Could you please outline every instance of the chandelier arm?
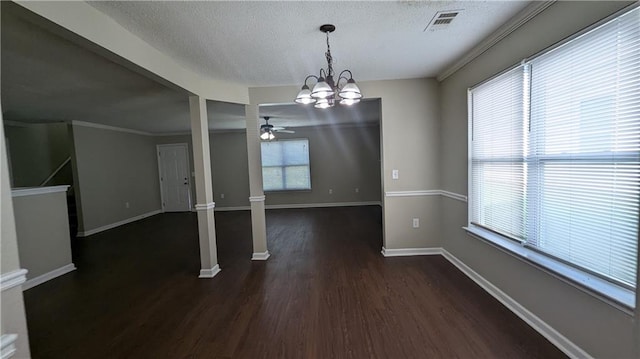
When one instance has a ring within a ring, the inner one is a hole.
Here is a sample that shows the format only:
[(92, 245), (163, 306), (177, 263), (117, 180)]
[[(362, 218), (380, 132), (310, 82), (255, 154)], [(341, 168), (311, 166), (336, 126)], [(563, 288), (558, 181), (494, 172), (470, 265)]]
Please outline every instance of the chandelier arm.
[(320, 70), (320, 74), (319, 78), (325, 78), (326, 80), (327, 75), (326, 71), (322, 68)]
[(307, 84), (308, 79), (310, 78), (314, 78), (316, 81), (317, 82), (319, 78), (318, 77), (318, 76), (313, 75), (309, 75), (305, 78), (304, 83), (305, 87)]

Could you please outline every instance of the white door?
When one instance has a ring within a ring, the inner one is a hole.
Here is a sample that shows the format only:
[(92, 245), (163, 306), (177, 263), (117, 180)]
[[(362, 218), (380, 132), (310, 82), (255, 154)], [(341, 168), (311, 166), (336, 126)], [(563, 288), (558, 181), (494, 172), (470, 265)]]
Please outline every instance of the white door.
[(188, 158), (188, 149), (187, 144), (170, 144), (166, 145), (158, 145), (158, 160), (160, 176), (161, 194), (163, 210), (167, 212), (182, 212), (191, 210), (190, 179), (190, 172)]

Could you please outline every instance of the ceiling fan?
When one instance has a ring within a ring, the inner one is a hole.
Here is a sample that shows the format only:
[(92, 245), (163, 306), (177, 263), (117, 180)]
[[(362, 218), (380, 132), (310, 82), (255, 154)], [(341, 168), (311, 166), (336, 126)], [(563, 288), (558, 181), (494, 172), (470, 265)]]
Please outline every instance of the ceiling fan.
[(285, 133), (295, 133), (295, 131), (290, 130), (286, 130), (286, 128), (284, 127), (277, 127), (272, 125), (268, 122), (271, 117), (267, 116), (264, 116), (265, 124), (261, 125), (260, 128), (260, 138), (264, 140), (273, 140), (275, 137), (274, 133), (276, 132)]

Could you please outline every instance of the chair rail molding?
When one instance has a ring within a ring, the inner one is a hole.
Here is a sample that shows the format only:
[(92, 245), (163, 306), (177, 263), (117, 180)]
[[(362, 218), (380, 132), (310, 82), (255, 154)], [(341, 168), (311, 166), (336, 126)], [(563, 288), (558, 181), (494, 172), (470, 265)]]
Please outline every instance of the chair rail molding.
[(0, 276), (0, 291), (4, 291), (23, 284), (26, 280), (26, 275), (29, 271), (25, 269), (18, 269), (5, 273)]

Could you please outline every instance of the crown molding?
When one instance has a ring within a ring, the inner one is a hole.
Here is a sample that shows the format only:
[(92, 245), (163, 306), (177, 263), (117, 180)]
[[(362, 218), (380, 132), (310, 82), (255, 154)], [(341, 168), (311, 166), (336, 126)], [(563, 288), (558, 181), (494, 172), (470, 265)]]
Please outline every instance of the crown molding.
[(82, 121), (73, 120), (69, 122), (74, 126), (80, 126), (101, 129), (115, 131), (135, 134), (147, 136), (153, 136), (153, 134), (148, 132), (141, 131), (130, 129), (112, 126), (94, 123)]
[(446, 68), (438, 75), (437, 80), (441, 82), (469, 63), (492, 47), (497, 43), (515, 31), (530, 20), (555, 3), (555, 0), (547, 1), (533, 1), (519, 13), (500, 27), (454, 63)]

